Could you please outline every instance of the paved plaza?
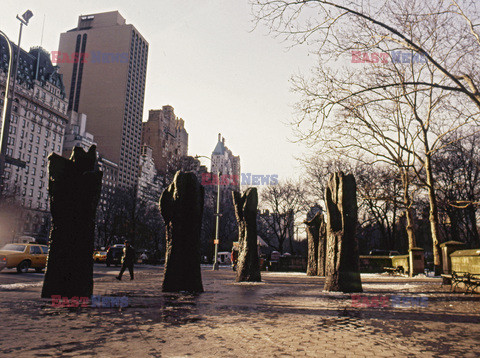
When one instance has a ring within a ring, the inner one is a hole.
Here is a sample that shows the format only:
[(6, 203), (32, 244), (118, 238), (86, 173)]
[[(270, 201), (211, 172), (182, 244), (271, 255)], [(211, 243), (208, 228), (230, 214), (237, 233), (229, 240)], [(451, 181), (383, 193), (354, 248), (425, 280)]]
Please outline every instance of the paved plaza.
[(0, 338), (0, 357), (293, 357), (476, 357), (480, 355), (478, 344), (480, 340), (480, 295), (467, 295), (449, 292), (449, 287), (441, 285), (441, 279), (421, 276), (413, 279), (383, 275), (362, 275), (364, 293), (352, 300), (351, 295), (322, 292), (324, 278), (307, 276), (301, 273), (262, 272), (262, 283), (250, 284), (234, 284), (234, 273), (225, 267), (215, 272), (205, 266), (202, 272), (205, 293), (199, 295), (179, 294), (165, 294), (161, 292), (162, 268), (151, 266), (138, 267), (134, 281), (128, 280), (128, 275), (119, 283), (114, 277), (118, 270), (96, 265), (94, 295), (128, 297), (128, 308), (66, 308), (52, 307), (50, 300), (40, 299), (41, 277), (32, 282), (4, 283), (2, 277), (12, 280), (20, 275), (0, 272), (0, 313), (2, 328)]

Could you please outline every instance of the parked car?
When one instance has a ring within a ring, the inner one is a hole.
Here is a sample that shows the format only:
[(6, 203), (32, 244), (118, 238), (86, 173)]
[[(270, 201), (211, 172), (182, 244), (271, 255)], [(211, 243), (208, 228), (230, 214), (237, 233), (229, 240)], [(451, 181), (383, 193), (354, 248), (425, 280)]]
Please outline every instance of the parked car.
[(388, 250), (375, 249), (370, 251), (369, 255), (376, 256), (391, 256), (400, 255), (400, 253), (398, 251)]
[(29, 268), (34, 268), (36, 272), (41, 272), (46, 266), (48, 251), (48, 246), (44, 245), (23, 243), (17, 243), (13, 244), (6, 244), (0, 251), (0, 271), (4, 268), (16, 268), (18, 273), (24, 273), (28, 272)]
[(97, 250), (98, 251), (94, 251), (93, 258), (95, 262), (105, 262), (107, 258), (107, 251), (103, 251)]
[(125, 245), (121, 244), (117, 244), (112, 246), (107, 250), (106, 260), (105, 262), (107, 267), (111, 267), (109, 266), (113, 264), (117, 266), (121, 264), (121, 259), (123, 255), (123, 250)]

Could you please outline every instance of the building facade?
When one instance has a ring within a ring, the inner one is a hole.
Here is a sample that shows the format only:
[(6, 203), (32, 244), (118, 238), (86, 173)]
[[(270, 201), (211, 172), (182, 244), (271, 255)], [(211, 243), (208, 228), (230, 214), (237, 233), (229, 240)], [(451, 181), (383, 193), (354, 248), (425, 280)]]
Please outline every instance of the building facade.
[(86, 114), (90, 118), (85, 129), (95, 137), (98, 151), (108, 160), (118, 165), (118, 186), (125, 189), (135, 187), (137, 183), (141, 142), (142, 122), (148, 52), (149, 44), (132, 24), (128, 24), (118, 11), (80, 16), (76, 27), (60, 35), (59, 51), (51, 55), (60, 67), (59, 72), (63, 75), (68, 102), (68, 110)]
[[(34, 235), (46, 226), (49, 217), (48, 180), (48, 157), (51, 153), (62, 154), (64, 134), (68, 120), (68, 105), (62, 77), (58, 72), (58, 68), (52, 65), (49, 53), (38, 47), (31, 49), (28, 53), (21, 49), (19, 65), (17, 69), (17, 76), (14, 100), (12, 108), (7, 150), (6, 155), (14, 160), (15, 164), (7, 163), (5, 167), (3, 195), (14, 196), (26, 210), (26, 216), (22, 219), (23, 227), (18, 229), (21, 233)], [(8, 48), (5, 40), (0, 37), (0, 106), (4, 106), (5, 98), (5, 85), (8, 67)], [(16, 54), (16, 45), (12, 50)]]
[(63, 145), (63, 156), (68, 158), (72, 155), (73, 148), (77, 146), (82, 148), (87, 152), (90, 146), (95, 144), (94, 140), (94, 136), (90, 133), (86, 132), (87, 115), (80, 113), (80, 114), (73, 111), (69, 111), (68, 114), (69, 122), (67, 123), (65, 133)]
[(166, 105), (160, 110), (150, 110), (149, 113), (148, 121), (143, 123), (142, 143), (152, 148), (152, 153), (156, 168), (161, 175), (165, 175), (170, 169), (178, 167), (182, 158), (187, 156), (188, 150), (188, 134), (185, 128), (185, 123), (183, 119), (176, 117), (173, 107)]
[(141, 150), (140, 165), (137, 193), (137, 197), (152, 207), (157, 207), (158, 205), (162, 187), (161, 186), (161, 180), (157, 173), (152, 153), (152, 148), (148, 146), (144, 145)]

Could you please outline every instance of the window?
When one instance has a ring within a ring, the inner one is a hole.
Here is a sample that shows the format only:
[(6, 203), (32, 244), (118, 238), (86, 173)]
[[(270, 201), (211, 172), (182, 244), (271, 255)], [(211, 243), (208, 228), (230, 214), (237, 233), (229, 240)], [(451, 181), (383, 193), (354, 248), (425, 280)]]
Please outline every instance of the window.
[(42, 254), (42, 251), (39, 246), (31, 246), (30, 249), (30, 254), (36, 255), (38, 254)]

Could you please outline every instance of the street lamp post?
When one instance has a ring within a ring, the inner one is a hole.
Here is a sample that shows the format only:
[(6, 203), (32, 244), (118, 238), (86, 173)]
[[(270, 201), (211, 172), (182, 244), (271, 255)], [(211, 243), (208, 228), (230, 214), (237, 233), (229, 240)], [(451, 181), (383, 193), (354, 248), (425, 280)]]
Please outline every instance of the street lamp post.
[(4, 186), (4, 175), (5, 165), (7, 161), (6, 149), (7, 149), (11, 115), (12, 103), (14, 101), (16, 81), (17, 71), (19, 62), (21, 39), (23, 25), (27, 26), (29, 21), (33, 14), (29, 9), (22, 15), (21, 19), (18, 14), (16, 17), (20, 22), (19, 37), (18, 41), (15, 61), (13, 64), (13, 70), (12, 87), (11, 91), (9, 87), (10, 82), (13, 57), (11, 42), (3, 32), (0, 33), (6, 40), (8, 45), (10, 58), (5, 91), (5, 99), (3, 107), (2, 120), (2, 130), (0, 138), (0, 196), (3, 192)]
[(219, 222), (221, 214), (220, 213), (220, 172), (218, 172), (217, 175), (217, 202), (216, 215), (215, 213), (216, 219), (216, 225), (215, 242), (214, 240), (215, 248), (213, 270), (217, 270), (219, 269), (218, 258), (218, 254), (219, 236), (218, 238), (219, 232)]
[[(214, 214), (216, 218), (216, 226), (214, 243), (215, 247), (213, 270), (219, 270), (218, 257), (219, 233), (219, 221), (221, 216), (220, 209), (220, 172), (218, 172), (217, 175), (217, 198), (216, 213)], [(211, 160), (209, 157), (196, 155), (195, 158), (198, 158), (202, 157)]]

